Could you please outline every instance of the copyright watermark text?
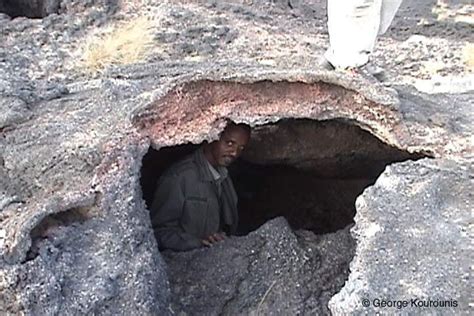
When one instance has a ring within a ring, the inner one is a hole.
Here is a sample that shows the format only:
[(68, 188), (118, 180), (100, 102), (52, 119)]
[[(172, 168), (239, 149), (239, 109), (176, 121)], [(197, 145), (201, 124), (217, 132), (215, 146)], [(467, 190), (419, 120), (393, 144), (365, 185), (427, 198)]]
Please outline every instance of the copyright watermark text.
[(371, 299), (363, 298), (361, 302), (364, 307), (390, 308), (401, 309), (410, 307), (411, 308), (454, 308), (458, 307), (458, 301), (453, 299), (426, 299), (416, 298), (397, 300), (393, 300), (382, 298), (377, 298)]

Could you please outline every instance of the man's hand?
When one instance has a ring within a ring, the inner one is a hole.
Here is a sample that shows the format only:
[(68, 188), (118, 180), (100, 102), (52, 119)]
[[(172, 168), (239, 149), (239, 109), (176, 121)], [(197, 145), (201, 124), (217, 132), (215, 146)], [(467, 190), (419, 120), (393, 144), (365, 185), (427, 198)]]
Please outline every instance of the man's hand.
[(210, 247), (214, 244), (218, 242), (222, 241), (227, 238), (226, 234), (224, 232), (220, 232), (211, 235), (201, 241), (204, 246)]

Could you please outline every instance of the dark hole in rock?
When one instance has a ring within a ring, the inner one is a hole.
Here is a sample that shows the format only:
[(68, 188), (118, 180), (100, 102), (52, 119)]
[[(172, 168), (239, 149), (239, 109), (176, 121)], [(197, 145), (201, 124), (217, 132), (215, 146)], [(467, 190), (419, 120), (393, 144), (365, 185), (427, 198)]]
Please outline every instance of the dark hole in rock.
[[(217, 245), (214, 251), (182, 252), (163, 251), (162, 255), (167, 264), (171, 291), (171, 306), (174, 312), (181, 314), (225, 315), (272, 314), (279, 310), (281, 314), (329, 314), (328, 303), (331, 297), (341, 289), (349, 274), (349, 265), (355, 253), (355, 243), (350, 234), (349, 228), (355, 214), (355, 201), (365, 188), (373, 183), (388, 164), (409, 159), (422, 158), (423, 154), (412, 154), (387, 145), (368, 132), (349, 122), (332, 120), (328, 121), (315, 121), (303, 119), (287, 119), (274, 124), (263, 125), (252, 129), (252, 139), (242, 157), (229, 168), (239, 198), (240, 234), (246, 237), (229, 239), (226, 243)], [(141, 183), (145, 201), (150, 207), (157, 179), (169, 165), (197, 149), (199, 145), (179, 145), (158, 150), (150, 149), (143, 159), (141, 174)], [(290, 227), (283, 221), (282, 216), (289, 223)]]
[(50, 240), (61, 234), (61, 230), (84, 222), (90, 218), (89, 209), (88, 207), (78, 207), (49, 215), (42, 219), (39, 224), (36, 225), (30, 233), (32, 243), (30, 248), (27, 253), (25, 261), (33, 260), (38, 256), (41, 246), (46, 240)]
[[(411, 154), (385, 144), (368, 132), (350, 123), (333, 120), (320, 122), (302, 119), (292, 119), (257, 127), (252, 134), (252, 140), (242, 157), (229, 168), (230, 173), (239, 198), (239, 233), (243, 235), (254, 230), (272, 218), (284, 215), (293, 229), (306, 229), (318, 234), (334, 232), (345, 227), (352, 222), (355, 214), (355, 200), (367, 186), (371, 185), (388, 164), (409, 159), (417, 159), (424, 156), (420, 154)], [(180, 145), (156, 150), (151, 148), (143, 158), (141, 181), (144, 199), (150, 208), (157, 179), (171, 164), (194, 151), (200, 145)]]
[(58, 13), (60, 1), (58, 0), (0, 0), (0, 13), (4, 13), (8, 15), (13, 18), (20, 17), (37, 18), (41, 18), (45, 17), (50, 14), (54, 13)]

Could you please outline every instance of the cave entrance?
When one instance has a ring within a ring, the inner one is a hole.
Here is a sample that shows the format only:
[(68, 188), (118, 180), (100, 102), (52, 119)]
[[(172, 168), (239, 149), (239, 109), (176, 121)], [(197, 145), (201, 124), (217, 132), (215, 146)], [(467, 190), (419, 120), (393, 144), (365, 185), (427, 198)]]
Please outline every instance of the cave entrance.
[[(244, 235), (254, 230), (272, 218), (284, 216), (293, 229), (311, 230), (318, 235), (336, 231), (345, 227), (352, 222), (355, 214), (355, 201), (365, 188), (373, 183), (388, 164), (405, 160), (422, 158), (421, 154), (412, 154), (387, 145), (368, 132), (349, 122), (333, 120), (327, 121), (316, 121), (304, 119), (287, 119), (274, 124), (263, 125), (253, 129), (251, 140), (242, 157), (228, 168), (239, 198), (239, 234)], [(143, 158), (141, 182), (144, 199), (149, 207), (151, 204), (157, 179), (171, 164), (196, 150), (200, 145), (180, 145), (157, 150), (151, 148)]]
[(0, 13), (4, 13), (8, 15), (13, 18), (19, 17), (38, 18), (43, 18), (50, 14), (59, 12), (59, 0), (0, 0)]

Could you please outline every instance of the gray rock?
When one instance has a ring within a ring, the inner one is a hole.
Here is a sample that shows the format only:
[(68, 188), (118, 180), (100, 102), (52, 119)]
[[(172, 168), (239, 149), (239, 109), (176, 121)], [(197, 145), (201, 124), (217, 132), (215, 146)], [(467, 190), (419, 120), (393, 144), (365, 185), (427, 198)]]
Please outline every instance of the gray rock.
[(211, 247), (183, 253), (164, 252), (163, 256), (167, 264), (172, 296), (171, 307), (176, 314), (183, 315), (253, 315), (262, 314), (267, 315), (328, 314), (327, 303), (330, 297), (343, 285), (348, 273), (348, 265), (353, 255), (354, 244), (348, 233), (348, 228), (332, 234), (317, 236), (307, 231), (301, 231), (294, 235), (284, 218), (280, 217), (268, 222), (257, 230), (244, 237), (233, 237)]
[(469, 233), (472, 214), (473, 195), (470, 189), (473, 184), (473, 172), (471, 164), (460, 164), (444, 160), (423, 160), (415, 162), (406, 162), (388, 167), (373, 186), (367, 189), (357, 200), (356, 224), (351, 232), (357, 241), (356, 255), (350, 266), (351, 274), (342, 291), (332, 298), (329, 305), (333, 315), (388, 313), (464, 315), (470, 314), (471, 290), (472, 285), (469, 279), (472, 261), (468, 255), (472, 250)]
[[(41, 206), (39, 201), (37, 207), (44, 209), (34, 215), (22, 205), (14, 207), (27, 216), (22, 235), (27, 239), (18, 240), (13, 252), (5, 248), (5, 235), (0, 235), (2, 266), (1, 274), (2, 304), (0, 310), (4, 313), (16, 313), (20, 311), (35, 315), (54, 314), (86, 314), (127, 315), (135, 313), (146, 314), (167, 314), (168, 308), (169, 290), (162, 260), (158, 253), (156, 242), (151, 231), (148, 213), (142, 201), (134, 195), (142, 194), (133, 182), (137, 177), (133, 175), (140, 170), (136, 168), (125, 169), (120, 172), (105, 172), (104, 176), (116, 185), (105, 195), (110, 197), (97, 202), (99, 196), (86, 186), (81, 192), (58, 193), (54, 198), (49, 199), (49, 204)], [(13, 206), (9, 206), (1, 213), (3, 225), (0, 232), (4, 233), (3, 228), (13, 224), (5, 214)], [(127, 202), (116, 204), (113, 195), (121, 195), (126, 192), (131, 195)], [(126, 215), (131, 208), (135, 211), (133, 216)], [(119, 160), (132, 158), (123, 156)], [(138, 189), (130, 191), (131, 186)]]
[(18, 0), (14, 1), (10, 0), (4, 0), (0, 5), (0, 11), (5, 13), (15, 18), (18, 17), (41, 18), (53, 13), (57, 13), (60, 5), (60, 0)]
[[(459, 312), (465, 311), (466, 295), (470, 293), (464, 277), (466, 258), (459, 249), (469, 249), (463, 221), (470, 206), (461, 204), (471, 198), (468, 171), (461, 169), (472, 164), (472, 92), (468, 88), (432, 90), (430, 95), (414, 89), (416, 80), (431, 80), (438, 71), (430, 63), (443, 62), (439, 74), (450, 72), (461, 78), (471, 71), (459, 57), (472, 33), (471, 26), (437, 19), (432, 12), (433, 0), (406, 0), (390, 32), (379, 40), (374, 60), (388, 68), (388, 81), (382, 85), (373, 78), (317, 69), (317, 62), (327, 46), (324, 1), (159, 1), (61, 0), (58, 12), (41, 19), (13, 18), (0, 13), (0, 265), (0, 314), (171, 314), (170, 306), (187, 310), (191, 304), (211, 313), (223, 311), (249, 313), (308, 312), (328, 313), (326, 302), (342, 287), (350, 254), (333, 249), (352, 249), (350, 236), (345, 231), (325, 236), (314, 236), (307, 232), (294, 233), (279, 220), (246, 237), (231, 239), (219, 247), (193, 252), (200, 270), (208, 280), (218, 278), (224, 292), (206, 283), (201, 285), (217, 296), (208, 298), (214, 307), (199, 303), (196, 289), (188, 288), (184, 278), (171, 285), (171, 291), (190, 294), (183, 299), (171, 296), (166, 267), (156, 245), (139, 184), (141, 160), (151, 144), (155, 148), (215, 139), (227, 118), (257, 126), (292, 118), (353, 124), (394, 149), (408, 154), (417, 153), (434, 157), (435, 161), (393, 165), (376, 185), (360, 201), (367, 200), (368, 207), (359, 206), (357, 233), (358, 252), (350, 280), (370, 280), (368, 284), (349, 281), (331, 306), (334, 313), (364, 312), (358, 301), (366, 289), (373, 298), (386, 288), (393, 297), (407, 293), (407, 289), (390, 283), (387, 276), (404, 277), (400, 269), (416, 265), (418, 270), (406, 272), (414, 283), (412, 288), (433, 295), (440, 293), (460, 300)], [(151, 14), (156, 42), (149, 56), (131, 65), (112, 65), (93, 77), (76, 67), (85, 41), (92, 33), (145, 14)], [(385, 230), (370, 240), (370, 231), (362, 223), (375, 222)], [(394, 192), (382, 185), (396, 175), (401, 179)], [(343, 154), (336, 152), (325, 162), (351, 155), (350, 146)], [(426, 237), (431, 233), (449, 244), (438, 245)], [(372, 249), (392, 249), (393, 257), (372, 252)], [(416, 207), (420, 218), (396, 205)], [(394, 246), (403, 242), (409, 258)], [(392, 269), (376, 263), (372, 258), (394, 265)], [(221, 273), (202, 269), (212, 263)], [(178, 254), (190, 264), (192, 254)], [(225, 283), (241, 276), (240, 284)], [(424, 35), (410, 40), (413, 31)], [(228, 255), (236, 256), (237, 262), (229, 262)], [(458, 260), (446, 261), (445, 253)], [(429, 27), (418, 22), (426, 17)], [(422, 197), (428, 192), (435, 200)], [(418, 231), (409, 230), (414, 222)]]
[(5, 23), (7, 22), (12, 18), (6, 14), (2, 13), (0, 13), (0, 22)]
[(0, 129), (10, 125), (15, 125), (21, 123), (26, 120), (31, 116), (30, 112), (25, 102), (18, 98), (12, 97), (0, 97)]

